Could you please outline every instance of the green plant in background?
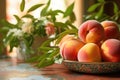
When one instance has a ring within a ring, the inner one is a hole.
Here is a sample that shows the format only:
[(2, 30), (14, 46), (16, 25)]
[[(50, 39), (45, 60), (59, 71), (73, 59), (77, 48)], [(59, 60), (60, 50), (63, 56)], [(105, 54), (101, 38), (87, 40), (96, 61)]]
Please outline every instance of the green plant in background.
[[(120, 19), (119, 21), (120, 17), (120, 12), (119, 8), (117, 4), (114, 0), (97, 0), (97, 2), (89, 7), (87, 11), (88, 12), (87, 16), (86, 14), (84, 18), (85, 20), (94, 19), (99, 21), (110, 20), (120, 23)], [(112, 4), (110, 5), (114, 7), (109, 9), (111, 10), (112, 13), (113, 11), (113, 15), (112, 16), (105, 13), (105, 6), (108, 4)]]
[[(56, 63), (61, 63), (62, 61), (62, 59), (59, 52), (59, 48), (58, 45), (60, 41), (64, 36), (68, 34), (72, 34), (76, 35), (77, 31), (77, 28), (72, 24), (75, 20), (75, 16), (73, 12), (74, 3), (72, 3), (65, 11), (57, 10), (52, 10), (50, 9), (46, 12), (45, 10), (50, 6), (46, 5), (45, 9), (44, 7), (41, 14), (41, 16), (49, 18), (49, 20), (53, 23), (56, 28), (56, 31), (54, 37), (52, 37), (47, 40), (41, 45), (40, 46), (38, 49), (41, 53), (42, 52), (44, 53), (41, 55), (36, 55), (29, 60), (27, 61), (32, 62), (37, 62), (36, 66), (37, 65), (39, 67), (43, 67)], [(70, 17), (64, 22), (60, 22), (56, 20), (56, 17), (58, 14), (59, 13), (63, 15), (63, 18)], [(53, 46), (49, 44), (51, 44), (52, 41), (54, 44)], [(44, 11), (44, 15), (43, 13)]]
[[(59, 49), (58, 45), (61, 38), (67, 34), (76, 34), (77, 32), (77, 28), (72, 24), (75, 20), (75, 16), (73, 11), (74, 3), (73, 3), (67, 7), (68, 8), (64, 11), (60, 10), (53, 10), (49, 8), (51, 0), (47, 0), (49, 1), (45, 4), (39, 4), (39, 3), (32, 6), (27, 10), (26, 14), (22, 16), (14, 15), (14, 16), (16, 19), (17, 23), (15, 24), (9, 22), (5, 20), (1, 20), (1, 24), (3, 24), (3, 26), (1, 32), (5, 32), (1, 35), (3, 35), (3, 40), (5, 47), (9, 45), (10, 47), (10, 51), (14, 50), (13, 49), (13, 47), (20, 47), (21, 43), (26, 47), (25, 52), (27, 55), (31, 55), (30, 59), (29, 59), (26, 61), (32, 62), (36, 62), (38, 67), (42, 67), (50, 65), (54, 63), (54, 62), (58, 62), (62, 60), (60, 55), (59, 54)], [(47, 41), (46, 39), (43, 44), (38, 48), (38, 52), (43, 53), (41, 54), (37, 54), (33, 51), (32, 46), (32, 45), (34, 41), (35, 37), (47, 37)], [(42, 7), (41, 9), (40, 16), (39, 18), (36, 18), (32, 15), (30, 13), (35, 10), (39, 8)], [(20, 3), (20, 8), (21, 12), (24, 12), (25, 6), (25, 0), (22, 0), (21, 5)], [(60, 15), (60, 14), (64, 15), (61, 17), (66, 20), (64, 22), (57, 20), (57, 16)], [(54, 45), (51, 45), (51, 43), (54, 43)]]

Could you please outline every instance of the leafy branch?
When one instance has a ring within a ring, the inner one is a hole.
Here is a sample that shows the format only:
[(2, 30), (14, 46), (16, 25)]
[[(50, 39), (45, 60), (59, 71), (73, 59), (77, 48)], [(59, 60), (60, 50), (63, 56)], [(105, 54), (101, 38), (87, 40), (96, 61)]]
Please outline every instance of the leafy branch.
[[(59, 48), (58, 46), (59, 42), (62, 38), (63, 37), (68, 34), (72, 34), (76, 35), (77, 31), (77, 30), (76, 26), (73, 25), (73, 21), (74, 22), (76, 18), (74, 13), (73, 10), (74, 6), (74, 2), (68, 6), (66, 10), (65, 11), (59, 10), (54, 10), (50, 9), (51, 0), (47, 0), (49, 1), (45, 4), (43, 4), (39, 3), (32, 6), (27, 10), (26, 14), (21, 16), (21, 17), (17, 15), (13, 15), (15, 18), (17, 23), (14, 24), (9, 22), (5, 20), (4, 19), (1, 23), (3, 24), (2, 31), (5, 31), (6, 33), (4, 36), (3, 41), (5, 45), (5, 46), (10, 45), (10, 51), (12, 51), (13, 47), (17, 47), (21, 45), (21, 41), (23, 42), (26, 47), (26, 54), (32, 56), (26, 61), (37, 63), (36, 66), (40, 67), (44, 67), (55, 63), (61, 63), (62, 61), (62, 59), (59, 53)], [(33, 52), (32, 50), (32, 46), (35, 37), (47, 37), (48, 39), (43, 42), (44, 43), (40, 45), (37, 50), (38, 50), (38, 54), (34, 53), (34, 54), (35, 55), (29, 54)], [(55, 28), (55, 32), (52, 38), (52, 35), (48, 36), (45, 29), (48, 23), (51, 23), (53, 28)], [(33, 17), (35, 16), (30, 13), (34, 11), (39, 8), (41, 8), (40, 16), (37, 18)], [(22, 0), (20, 4), (20, 10), (21, 12), (25, 12), (25, 8), (26, 4), (25, 0)], [(65, 22), (59, 21), (56, 16), (59, 16), (60, 14), (64, 15), (62, 16), (63, 20), (65, 17), (66, 21)], [(54, 45), (51, 45), (51, 43), (54, 43)], [(26, 21), (24, 20), (25, 18), (26, 20)]]
[[(88, 13), (88, 15), (85, 15), (84, 19), (86, 20), (91, 19), (95, 19), (99, 21), (110, 20), (114, 20), (112, 21), (118, 22), (120, 17), (119, 15), (120, 15), (119, 7), (118, 6), (116, 2), (114, 1), (108, 1), (102, 0), (98, 0), (97, 3), (94, 4), (89, 7), (87, 11)], [(113, 9), (110, 10), (114, 13), (113, 14), (112, 16), (108, 15), (104, 12), (105, 8), (105, 6), (108, 4), (112, 4), (113, 5)]]

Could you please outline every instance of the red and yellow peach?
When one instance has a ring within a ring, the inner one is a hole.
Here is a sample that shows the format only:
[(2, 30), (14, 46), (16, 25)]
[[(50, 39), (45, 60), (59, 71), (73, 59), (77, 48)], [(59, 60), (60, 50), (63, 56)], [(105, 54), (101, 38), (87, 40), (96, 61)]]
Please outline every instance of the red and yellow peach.
[(113, 21), (104, 21), (102, 22), (101, 23), (102, 27), (103, 26), (105, 33), (105, 41), (107, 39), (114, 38), (118, 38), (119, 36), (119, 29), (117, 24)]
[(81, 62), (101, 62), (101, 57), (100, 48), (94, 43), (89, 43), (85, 44), (79, 51), (78, 54), (77, 58), (78, 56), (78, 61)]
[(102, 58), (104, 61), (111, 62), (120, 62), (120, 41), (116, 39), (107, 39), (109, 40), (105, 40), (101, 47), (102, 53)]
[(66, 35), (61, 39), (59, 43), (59, 47), (61, 47), (62, 43), (64, 43), (64, 42), (72, 39), (76, 39), (74, 35), (68, 35), (70, 34)]
[(60, 53), (63, 58), (67, 60), (72, 60), (77, 61), (77, 56), (79, 49), (85, 44), (78, 39), (72, 39), (67, 41), (66, 41), (61, 45), (60, 49)]
[(81, 40), (86, 43), (93, 43), (91, 42), (96, 43), (97, 43), (101, 41), (102, 39), (103, 41), (104, 35), (104, 29), (100, 23), (98, 21), (94, 20), (90, 20), (86, 21), (82, 24), (80, 26), (78, 30), (78, 35)]

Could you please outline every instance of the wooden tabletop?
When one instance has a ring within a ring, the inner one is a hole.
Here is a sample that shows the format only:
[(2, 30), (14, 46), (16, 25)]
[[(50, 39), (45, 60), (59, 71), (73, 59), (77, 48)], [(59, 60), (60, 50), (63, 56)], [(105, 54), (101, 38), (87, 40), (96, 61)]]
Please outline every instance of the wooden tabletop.
[(0, 60), (0, 80), (120, 80), (120, 72), (116, 73), (98, 74), (90, 74), (82, 73), (74, 72), (69, 70), (62, 64), (54, 64), (50, 66), (43, 68), (37, 68), (32, 65), (33, 64), (25, 63), (16, 63), (16, 61), (12, 60)]

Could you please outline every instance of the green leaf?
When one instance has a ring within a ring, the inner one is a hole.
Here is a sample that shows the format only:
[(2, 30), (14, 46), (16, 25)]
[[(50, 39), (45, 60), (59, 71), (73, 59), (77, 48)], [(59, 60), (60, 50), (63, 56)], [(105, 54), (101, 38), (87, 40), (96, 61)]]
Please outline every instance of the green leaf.
[(46, 41), (41, 44), (41, 47), (48, 46), (50, 46), (50, 42), (54, 40), (54, 38), (49, 38), (51, 39), (47, 39)]
[(64, 14), (64, 12), (60, 10), (52, 10), (50, 9), (46, 14), (46, 16), (51, 16), (51, 18), (52, 22), (56, 22), (56, 16), (60, 13)]
[(49, 7), (51, 0), (49, 0), (45, 7), (43, 8), (41, 12), (41, 16), (45, 16), (47, 13), (47, 11)]
[(44, 59), (40, 61), (37, 65), (40, 69), (41, 68), (54, 64), (54, 59)]
[(52, 15), (51, 14), (51, 18), (54, 23), (56, 20), (56, 16)]
[(61, 13), (64, 14), (64, 12), (60, 10), (49, 10), (47, 14), (48, 15), (54, 15), (54, 16), (59, 14), (57, 13)]
[(30, 14), (25, 14), (27, 15), (22, 16), (22, 18), (29, 18), (34, 19), (34, 16)]
[(23, 39), (24, 37), (24, 42), (25, 42), (27, 47), (30, 47), (33, 43), (33, 39), (34, 41), (33, 35), (29, 34), (25, 33), (27, 34), (24, 34)]
[(55, 49), (53, 48), (50, 53), (46, 53), (41, 56), (38, 61), (40, 62), (36, 65), (41, 68), (42, 67), (43, 67), (53, 64), (55, 61), (55, 56), (59, 54), (59, 49), (57, 48)]
[[(40, 56), (37, 60), (38, 62), (42, 60), (47, 58), (51, 58), (55, 56), (55, 55), (59, 53), (59, 48), (57, 47), (40, 47), (40, 49), (45, 51), (45, 53)], [(46, 51), (47, 51), (47, 52), (46, 53)]]
[(54, 22), (55, 26), (60, 26), (58, 27), (64, 28), (68, 26), (64, 23), (60, 22), (55, 22), (55, 24)]
[(95, 3), (97, 4), (93, 4), (93, 5), (89, 7), (87, 11), (90, 12), (96, 11), (95, 10), (96, 8), (102, 4), (100, 3)]
[(63, 59), (59, 53), (55, 58), (55, 63), (60, 64), (63, 62)]
[(68, 25), (70, 25), (68, 26), (72, 28), (73, 29), (79, 30), (76, 28), (77, 27), (72, 24), (71, 23), (70, 21), (66, 21), (65, 24)]
[(64, 15), (64, 17), (66, 17), (72, 14), (74, 6), (74, 3), (73, 3), (69, 6), (68, 7), (65, 12)]
[(12, 33), (6, 37), (4, 41), (5, 45), (10, 45), (10, 53), (12, 51), (13, 47), (17, 47), (19, 45), (19, 41), (17, 37), (13, 36), (13, 33)]
[(41, 56), (34, 56), (26, 60), (26, 62), (36, 62), (36, 60)]
[(18, 23), (21, 19), (18, 17), (20, 16), (14, 15), (14, 16), (16, 19)]
[(5, 26), (6, 27), (1, 27), (0, 31), (2, 35), (5, 35), (6, 37), (6, 34), (10, 28)]
[(114, 9), (114, 14), (118, 13), (119, 9), (117, 4), (114, 2), (113, 1)]
[(76, 17), (73, 11), (70, 16), (70, 21), (73, 23), (76, 19)]
[(45, 4), (37, 4), (33, 6), (26, 12), (28, 13), (35, 10), (40, 7), (44, 5)]
[(25, 0), (22, 0), (22, 1), (20, 5), (20, 10), (23, 11), (24, 11), (25, 5)]
[(60, 13), (64, 14), (65, 13), (61, 10), (55, 10), (51, 12), (58, 14), (59, 13)]
[(104, 8), (104, 5), (102, 5), (99, 11), (96, 15), (95, 18), (98, 19), (102, 16)]
[(50, 53), (49, 58), (53, 58), (54, 57), (58, 54), (59, 54), (59, 48), (57, 48), (59, 47), (55, 48), (54, 47), (53, 52)]
[(85, 21), (90, 19), (94, 19), (95, 15), (95, 13), (93, 13), (91, 14), (85, 15), (84, 20), (85, 18)]
[(47, 53), (42, 54), (37, 60), (37, 62), (39, 62), (45, 59), (50, 55), (46, 52)]
[(50, 50), (52, 48), (48, 47), (42, 47), (42, 46), (37, 49), (40, 51), (45, 51), (45, 52)]
[(12, 33), (8, 35), (4, 40), (5, 45), (8, 45), (13, 38), (12, 35), (13, 37), (13, 33)]

